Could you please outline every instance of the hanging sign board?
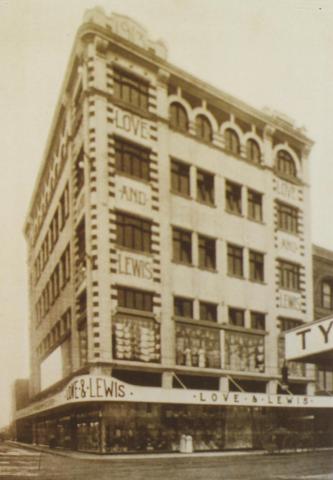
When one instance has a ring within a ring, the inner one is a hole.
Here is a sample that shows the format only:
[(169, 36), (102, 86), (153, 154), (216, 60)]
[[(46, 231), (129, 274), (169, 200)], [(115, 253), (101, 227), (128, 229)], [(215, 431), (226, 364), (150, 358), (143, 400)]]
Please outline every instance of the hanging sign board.
[(331, 352), (333, 355), (333, 317), (306, 324), (305, 324), (290, 331), (285, 334), (285, 354), (286, 360), (298, 360), (303, 359), (309, 361), (312, 359), (307, 357), (313, 357), (325, 354)]

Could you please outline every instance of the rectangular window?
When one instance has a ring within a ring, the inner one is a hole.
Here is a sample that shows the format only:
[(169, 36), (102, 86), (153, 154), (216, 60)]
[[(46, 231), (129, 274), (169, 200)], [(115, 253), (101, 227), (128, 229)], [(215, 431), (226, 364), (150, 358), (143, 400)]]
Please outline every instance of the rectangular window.
[(87, 326), (87, 322), (85, 321), (80, 324), (78, 328), (78, 334), (79, 352), (79, 356), (80, 366), (84, 366), (87, 362), (88, 352), (88, 343)]
[(85, 227), (85, 219), (83, 218), (80, 222), (76, 229), (75, 241), (76, 249), (77, 266), (84, 265), (85, 265), (86, 261), (86, 248)]
[(279, 327), (282, 333), (283, 332), (295, 328), (303, 324), (304, 323), (300, 320), (293, 319), (291, 318), (281, 317), (279, 320)]
[(261, 330), (265, 330), (265, 315), (264, 313), (256, 312), (251, 312), (251, 328), (254, 329)]
[(176, 228), (173, 228), (172, 232), (173, 244), (173, 259), (174, 261), (190, 265), (192, 262), (192, 236), (191, 232)]
[(250, 251), (249, 253), (250, 271), (250, 280), (257, 282), (264, 282), (264, 254), (254, 251)]
[(70, 278), (70, 247), (68, 246), (62, 255), (60, 261), (60, 270), (59, 275), (61, 276), (61, 280), (59, 279), (61, 287), (62, 289), (66, 285)]
[(284, 231), (294, 234), (298, 234), (298, 209), (289, 205), (284, 204), (279, 202), (277, 202), (278, 226), (278, 228)]
[(280, 260), (278, 263), (280, 288), (291, 290), (300, 290), (300, 266), (296, 264), (285, 261)]
[(77, 195), (81, 190), (84, 184), (84, 152), (83, 147), (82, 147), (76, 159), (75, 164), (75, 189)]
[(200, 302), (199, 306), (200, 308), (200, 320), (217, 322), (217, 305), (212, 303), (204, 302)]
[(214, 175), (208, 173), (198, 169), (197, 174), (197, 200), (210, 205), (214, 205)]
[(193, 318), (193, 302), (191, 299), (187, 299), (182, 297), (175, 297), (174, 300), (174, 314), (176, 317)]
[(171, 188), (173, 192), (178, 193), (185, 196), (190, 196), (190, 167), (184, 163), (180, 162), (176, 160), (171, 160)]
[(124, 102), (134, 107), (139, 108), (146, 111), (148, 110), (149, 90), (149, 83), (146, 81), (136, 76), (121, 70), (114, 69), (114, 93), (115, 97)]
[(116, 138), (115, 146), (116, 171), (124, 173), (135, 178), (144, 180), (149, 181), (149, 150), (143, 148), (137, 145), (121, 141)]
[(245, 325), (245, 314), (244, 310), (240, 309), (233, 308), (229, 308), (229, 324), (232, 325), (242, 327), (246, 326)]
[(60, 199), (60, 230), (62, 230), (69, 215), (69, 189), (67, 184), (62, 195)]
[(252, 190), (248, 189), (248, 218), (259, 222), (263, 220), (263, 211), (262, 202), (263, 196), (262, 194)]
[(143, 311), (147, 311), (152, 312), (153, 310), (153, 293), (129, 288), (122, 287), (118, 287), (117, 291), (118, 295), (118, 306), (130, 309)]
[(151, 222), (140, 218), (118, 212), (116, 218), (116, 227), (117, 245), (137, 251), (145, 252), (149, 253), (151, 250)]
[(242, 212), (242, 189), (241, 185), (228, 181), (226, 181), (226, 208), (228, 212), (240, 215)]
[(207, 269), (216, 269), (216, 243), (215, 239), (209, 238), (201, 235), (200, 234), (198, 238), (199, 254), (199, 267)]
[(228, 267), (228, 274), (233, 275), (240, 277), (243, 277), (243, 248), (230, 244), (227, 245)]

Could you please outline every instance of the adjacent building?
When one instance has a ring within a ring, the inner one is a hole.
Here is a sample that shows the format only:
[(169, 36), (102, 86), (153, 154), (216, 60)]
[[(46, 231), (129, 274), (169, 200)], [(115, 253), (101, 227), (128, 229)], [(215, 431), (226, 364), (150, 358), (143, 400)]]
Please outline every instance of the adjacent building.
[(265, 431), (281, 421), (303, 415), (315, 390), (315, 369), (304, 364), (290, 363), (288, 392), (281, 383), (281, 370), (284, 360), (284, 331), (312, 320), (313, 298), (308, 156), (313, 142), (285, 116), (255, 109), (168, 63), (166, 46), (160, 41), (152, 41), (144, 28), (131, 19), (115, 14), (108, 17), (98, 8), (87, 12), (74, 44), (24, 228), (28, 249), (31, 363), (30, 406), (17, 412), (17, 423), (32, 441), (97, 452), (179, 450), (181, 435), (191, 435), (195, 451), (262, 446)]

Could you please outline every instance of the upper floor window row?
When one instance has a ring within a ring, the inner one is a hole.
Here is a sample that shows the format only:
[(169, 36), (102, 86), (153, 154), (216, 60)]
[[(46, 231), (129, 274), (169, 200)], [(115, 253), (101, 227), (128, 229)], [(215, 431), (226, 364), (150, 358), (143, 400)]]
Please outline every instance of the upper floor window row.
[(36, 284), (39, 279), (58, 240), (60, 233), (63, 229), (66, 222), (69, 216), (70, 211), (69, 200), (69, 187), (67, 184), (60, 198), (58, 205), (50, 223), (49, 227), (37, 255), (34, 265), (34, 280)]
[(149, 101), (149, 82), (137, 76), (119, 69), (114, 70), (114, 94), (116, 98), (124, 102), (129, 105), (142, 110), (148, 111)]
[[(191, 190), (190, 173), (190, 165), (175, 159), (171, 159), (171, 188), (172, 192), (185, 196), (190, 197)], [(196, 172), (196, 198), (199, 202), (211, 205), (215, 205), (214, 180), (214, 175), (203, 170), (197, 169)]]
[[(189, 118), (186, 110), (179, 102), (173, 102), (170, 106), (169, 114), (171, 127), (183, 133), (189, 132)], [(195, 133), (196, 137), (205, 142), (209, 143), (213, 141), (213, 128), (210, 120), (205, 114), (198, 114), (195, 119)], [(225, 149), (229, 152), (235, 155), (241, 155), (241, 143), (238, 133), (232, 128), (227, 128), (224, 133)], [(257, 141), (251, 138), (246, 141), (246, 159), (252, 163), (258, 164), (261, 163), (261, 152), (260, 147)]]

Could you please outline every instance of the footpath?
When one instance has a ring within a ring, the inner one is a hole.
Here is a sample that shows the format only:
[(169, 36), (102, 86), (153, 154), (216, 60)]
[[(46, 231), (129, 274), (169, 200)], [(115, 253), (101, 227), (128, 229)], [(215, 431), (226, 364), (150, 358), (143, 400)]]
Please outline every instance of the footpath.
[[(134, 454), (130, 453), (126, 454), (112, 454), (90, 453), (66, 450), (59, 447), (51, 448), (44, 446), (28, 444), (14, 441), (7, 441), (6, 443), (14, 447), (16, 447), (39, 452), (47, 454), (51, 454), (76, 459), (95, 461), (113, 461), (126, 459), (127, 461), (136, 460), (145, 460), (163, 458), (194, 458), (217, 457), (229, 457), (268, 455), (272, 454), (265, 450), (245, 450), (229, 451), (207, 452), (202, 452), (182, 453), (178, 452), (170, 453), (146, 453)], [(329, 448), (317, 448), (289, 449), (279, 450), (273, 454), (303, 453), (318, 451), (326, 451), (333, 450), (330, 446)]]

